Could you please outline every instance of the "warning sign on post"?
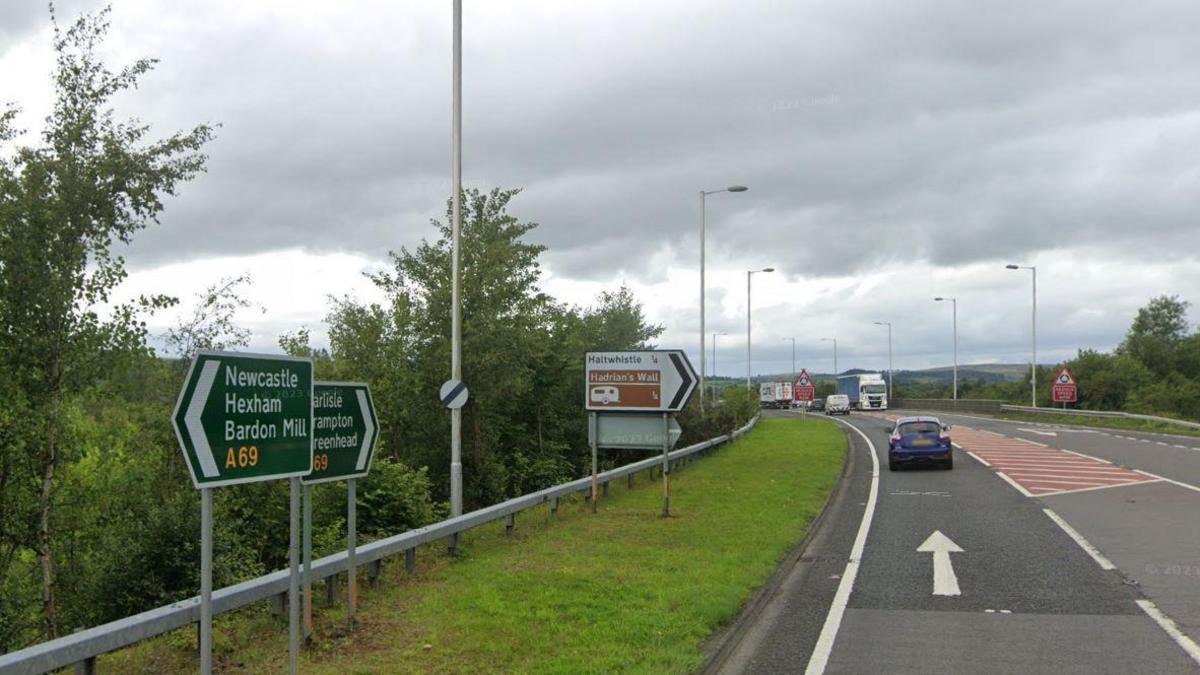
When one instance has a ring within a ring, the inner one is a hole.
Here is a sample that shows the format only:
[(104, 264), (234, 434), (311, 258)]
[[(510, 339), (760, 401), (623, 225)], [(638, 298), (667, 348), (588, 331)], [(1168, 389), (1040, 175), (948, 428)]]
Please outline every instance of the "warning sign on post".
[(1073, 403), (1077, 401), (1077, 384), (1065, 367), (1056, 378), (1053, 385), (1052, 392), (1052, 400), (1056, 403)]
[(815, 387), (806, 369), (802, 369), (795, 381), (793, 389), (794, 400), (801, 401), (813, 401), (815, 398)]

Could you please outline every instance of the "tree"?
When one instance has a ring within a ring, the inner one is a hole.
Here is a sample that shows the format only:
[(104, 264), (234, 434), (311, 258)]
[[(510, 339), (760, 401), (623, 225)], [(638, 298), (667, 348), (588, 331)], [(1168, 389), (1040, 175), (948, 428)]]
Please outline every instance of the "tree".
[(1118, 353), (1128, 353), (1158, 375), (1165, 375), (1174, 369), (1174, 351), (1186, 337), (1188, 330), (1186, 315), (1190, 303), (1175, 296), (1163, 296), (1152, 299), (1146, 306), (1140, 308), (1124, 340), (1118, 349)]
[[(250, 331), (236, 323), (235, 316), (239, 310), (251, 307), (255, 304), (241, 296), (241, 289), (252, 284), (252, 280), (248, 272), (235, 277), (224, 277), (198, 295), (192, 315), (167, 331), (165, 340), (170, 351), (188, 360), (201, 350), (224, 350), (233, 347), (245, 347), (249, 344)], [(265, 313), (265, 308), (259, 308)]]
[[(17, 483), (33, 494), (34, 513), (23, 512), (16, 517), (34, 525), (16, 528), (36, 554), (41, 572), (44, 633), (51, 637), (58, 635), (51, 528), (56, 470), (63, 461), (64, 407), (97, 378), (102, 360), (110, 353), (145, 349), (144, 313), (173, 303), (165, 296), (143, 297), (137, 302), (116, 307), (106, 319), (98, 309), (126, 276), (122, 257), (113, 253), (114, 243), (129, 243), (135, 233), (155, 221), (163, 208), (162, 198), (204, 169), (205, 157), (199, 150), (212, 137), (213, 128), (204, 124), (157, 141), (149, 138), (149, 127), (137, 121), (117, 122), (109, 102), (115, 95), (134, 86), (156, 61), (143, 58), (117, 72), (110, 71), (96, 54), (108, 28), (108, 9), (82, 17), (64, 31), (51, 10), (57, 58), (54, 79), (55, 102), (37, 147), (18, 146), (9, 158), (0, 159), (0, 369), (29, 419), (31, 442), (19, 448), (21, 457), (5, 459), (0, 484), (9, 490)], [(0, 140), (12, 140), (12, 108), (0, 120)]]

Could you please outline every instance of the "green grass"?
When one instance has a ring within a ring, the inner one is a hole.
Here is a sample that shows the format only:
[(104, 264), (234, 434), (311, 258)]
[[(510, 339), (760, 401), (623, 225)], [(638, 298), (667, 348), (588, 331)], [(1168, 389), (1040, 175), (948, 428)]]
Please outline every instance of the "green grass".
[[(401, 562), (388, 564), (377, 589), (362, 588), (356, 627), (347, 628), (344, 605), (317, 606), (314, 643), (302, 652), (303, 673), (481, 672), (603, 673), (616, 672), (689, 672), (701, 664), (703, 642), (731, 619), (756, 588), (766, 581), (821, 508), (840, 473), (846, 447), (843, 432), (827, 420), (764, 419), (750, 435), (713, 455), (672, 474), (671, 518), (661, 518), (661, 481), (638, 476), (633, 490), (615, 482), (594, 516), (583, 500), (566, 501), (553, 519), (545, 508), (519, 513), (514, 537), (505, 537), (502, 522), (464, 534), (457, 559), (448, 558), (442, 545), (422, 548), (415, 577), (408, 577)], [(223, 672), (282, 672), (287, 665), (287, 627), (261, 604), (217, 619), (215, 661)], [(101, 671), (139, 673), (194, 672), (197, 665), (194, 626), (100, 659)]]
[(1200, 431), (1180, 426), (1147, 420), (1112, 417), (1062, 415), (1050, 413), (1044, 414), (1020, 412), (1004, 412), (998, 417), (1008, 420), (1084, 426), (1100, 428), (1159, 433), (1187, 436), (1200, 436)]

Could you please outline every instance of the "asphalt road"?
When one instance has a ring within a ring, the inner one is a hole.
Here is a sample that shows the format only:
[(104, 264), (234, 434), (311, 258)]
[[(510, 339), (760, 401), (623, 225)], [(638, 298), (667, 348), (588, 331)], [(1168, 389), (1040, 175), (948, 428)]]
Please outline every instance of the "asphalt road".
[[(803, 555), (769, 592), (769, 599), (735, 631), (735, 644), (714, 670), (730, 673), (823, 672), (1002, 673), (1179, 673), (1200, 671), (1186, 644), (1171, 633), (1174, 618), (1185, 634), (1199, 635), (1200, 540), (1194, 515), (1200, 504), (1200, 492), (1165, 480), (1032, 498), (961, 449), (955, 451), (955, 470), (919, 469), (891, 472), (886, 469), (887, 420), (879, 416), (854, 414), (846, 421), (852, 445), (846, 481)], [(1137, 460), (1165, 472), (1162, 476), (1182, 483), (1195, 470), (1200, 478), (1200, 452), (1087, 433), (1046, 429), (944, 415), (954, 424), (1015, 438), (1023, 436), (1049, 447), (1051, 439), (1116, 464)], [(962, 552), (918, 552), (935, 531), (945, 535)], [(955, 590), (943, 568), (941, 586), (935, 590), (935, 558), (949, 556)], [(1149, 449), (1175, 451), (1178, 455), (1150, 457)]]

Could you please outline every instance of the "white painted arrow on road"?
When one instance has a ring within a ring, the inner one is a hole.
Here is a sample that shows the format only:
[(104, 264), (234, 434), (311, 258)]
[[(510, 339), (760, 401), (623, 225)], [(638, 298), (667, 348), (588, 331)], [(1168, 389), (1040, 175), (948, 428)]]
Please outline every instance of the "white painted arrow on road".
[(933, 595), (950, 596), (959, 596), (961, 593), (950, 557), (950, 553), (964, 550), (939, 531), (935, 530), (918, 548), (918, 552), (927, 552), (933, 554)]

